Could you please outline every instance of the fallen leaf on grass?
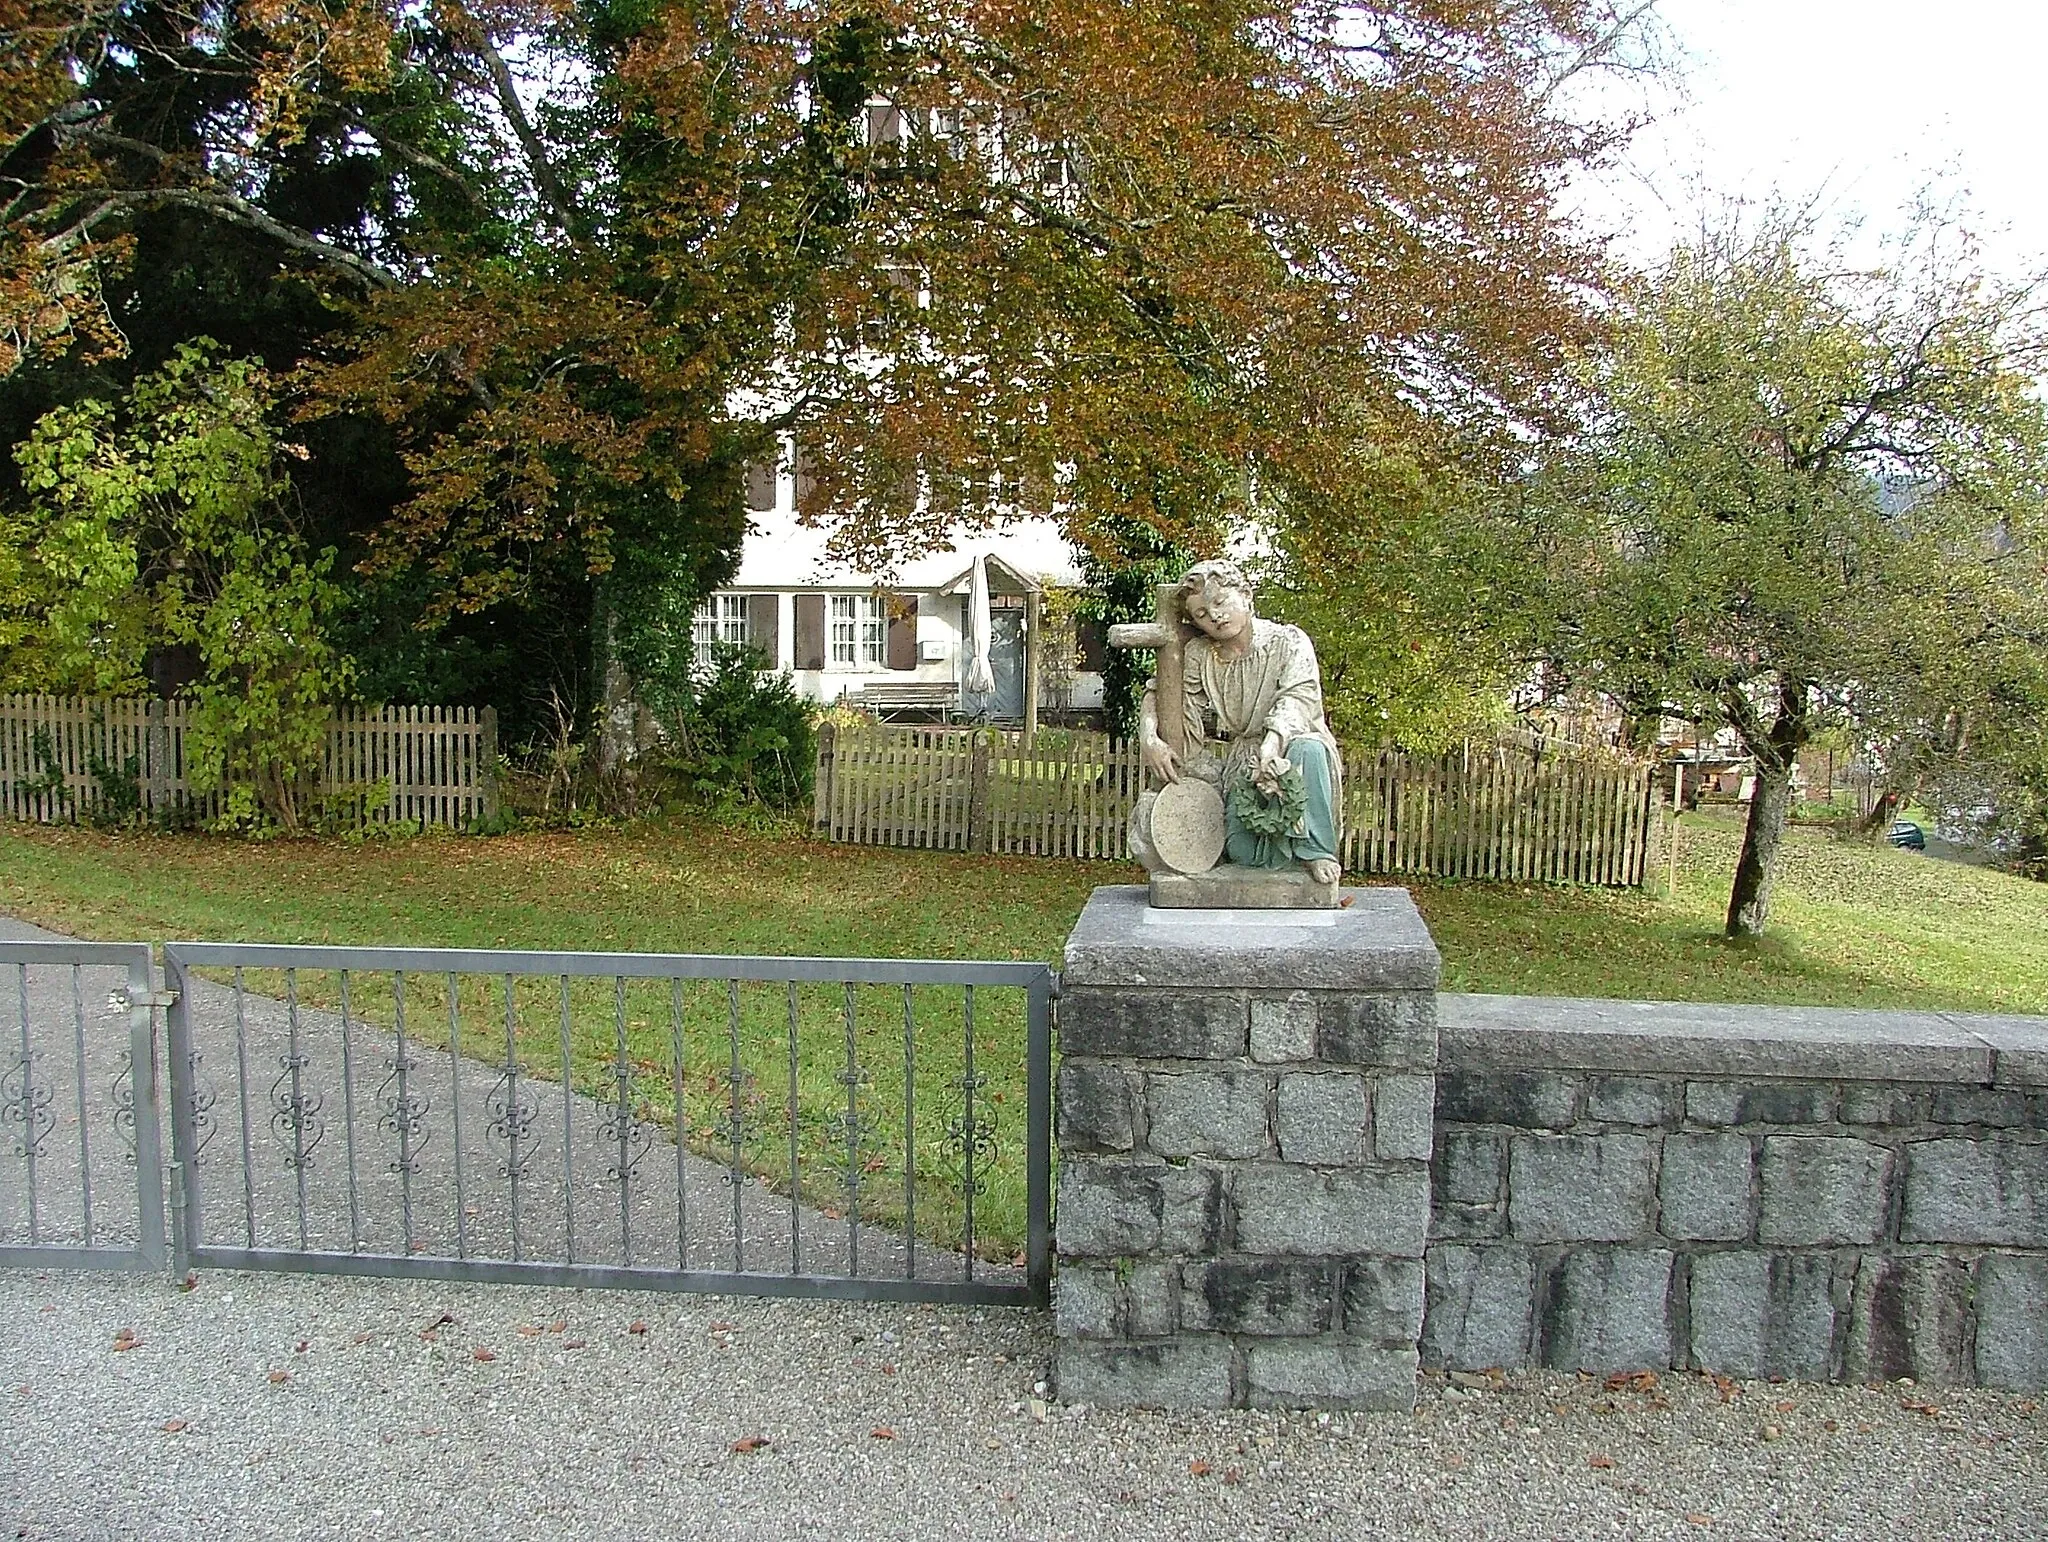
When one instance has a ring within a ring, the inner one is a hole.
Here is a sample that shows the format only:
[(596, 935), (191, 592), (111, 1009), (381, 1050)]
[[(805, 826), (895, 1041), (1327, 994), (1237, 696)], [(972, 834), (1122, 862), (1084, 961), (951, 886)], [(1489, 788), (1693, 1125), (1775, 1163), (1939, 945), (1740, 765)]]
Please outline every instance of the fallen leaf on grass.
[(1198, 1459), (1190, 1462), (1188, 1470), (1191, 1476), (1199, 1478), (1207, 1475), (1213, 1470), (1211, 1464), (1204, 1460)]
[(631, 1335), (646, 1335), (649, 1331), (649, 1325), (644, 1320), (635, 1320), (627, 1325), (625, 1331)]
[(1711, 1515), (1699, 1512), (1688, 1512), (1684, 1518), (1690, 1524), (1703, 1527), (1713, 1525), (1713, 1519)]
[(272, 1385), (282, 1385), (290, 1380), (289, 1373), (282, 1370), (273, 1370), (268, 1373), (267, 1380)]
[(751, 1454), (769, 1448), (770, 1444), (768, 1438), (758, 1435), (751, 1435), (735, 1441), (730, 1448), (734, 1454)]
[(886, 1363), (878, 1367), (880, 1375), (894, 1377), (897, 1372), (897, 1368), (894, 1364)]
[(123, 1327), (114, 1334), (111, 1347), (114, 1352), (123, 1352), (141, 1347), (142, 1342), (133, 1328)]
[(708, 1331), (714, 1333), (730, 1333), (736, 1331), (737, 1324), (726, 1321), (715, 1321), (709, 1324)]
[(353, 1336), (351, 1342), (356, 1345), (367, 1344), (373, 1340), (374, 1335), (369, 1332), (361, 1332)]
[(1790, 1401), (1781, 1401), (1774, 1404), (1774, 1411), (1781, 1413), (1790, 1413), (1796, 1411), (1797, 1403)]
[(304, 1354), (308, 1352), (310, 1348), (310, 1340), (301, 1340), (296, 1343), (294, 1352), (300, 1354)]
[(1227, 1485), (1235, 1486), (1241, 1483), (1243, 1479), (1243, 1469), (1236, 1467), (1227, 1467), (1222, 1474), (1222, 1482)]
[(517, 1324), (515, 1330), (522, 1337), (533, 1337), (540, 1336), (543, 1331), (540, 1327), (530, 1324)]
[(579, 1350), (586, 1347), (587, 1341), (580, 1339), (564, 1340), (563, 1347), (566, 1350)]
[(1732, 1378), (1722, 1375), (1715, 1375), (1711, 1378), (1719, 1394), (1720, 1400), (1724, 1404), (1732, 1401), (1740, 1395), (1740, 1388)]
[(567, 1327), (567, 1319), (558, 1319), (549, 1325), (548, 1331), (552, 1333), (560, 1333), (565, 1331)]
[(894, 1441), (897, 1437), (896, 1431), (891, 1427), (884, 1425), (876, 1425), (871, 1430), (871, 1439)]
[(1912, 1399), (1902, 1399), (1900, 1406), (1904, 1410), (1917, 1412), (1928, 1418), (1937, 1417), (1941, 1411), (1939, 1405)]
[(1616, 1465), (1615, 1460), (1610, 1456), (1602, 1454), (1595, 1454), (1588, 1457), (1588, 1466), (1597, 1469), (1613, 1469)]
[(164, 1422), (161, 1428), (166, 1433), (179, 1433), (187, 1428), (187, 1420), (180, 1418), (174, 1418)]
[(493, 1362), (497, 1358), (494, 1352), (487, 1348), (479, 1346), (473, 1349), (473, 1358), (476, 1362), (483, 1363)]
[(1644, 1393), (1654, 1392), (1658, 1387), (1660, 1381), (1656, 1372), (1648, 1370), (1641, 1370), (1633, 1372), (1620, 1372), (1607, 1377), (1604, 1384), (1608, 1391), (1631, 1390)]

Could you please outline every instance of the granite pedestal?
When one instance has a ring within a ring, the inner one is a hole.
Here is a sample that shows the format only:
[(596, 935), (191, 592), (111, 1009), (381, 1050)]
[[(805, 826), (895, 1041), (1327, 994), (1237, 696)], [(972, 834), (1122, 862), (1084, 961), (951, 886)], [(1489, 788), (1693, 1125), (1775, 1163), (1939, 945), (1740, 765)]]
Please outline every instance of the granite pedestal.
[(1258, 1405), (1407, 1409), (1412, 1405), (1423, 1311), (1437, 1039), (1438, 953), (1405, 890), (1346, 889), (1339, 909), (1174, 909), (1148, 905), (1145, 887), (1096, 889), (1067, 943), (1060, 1010), (1057, 1392), (1067, 1402), (1210, 1407)]

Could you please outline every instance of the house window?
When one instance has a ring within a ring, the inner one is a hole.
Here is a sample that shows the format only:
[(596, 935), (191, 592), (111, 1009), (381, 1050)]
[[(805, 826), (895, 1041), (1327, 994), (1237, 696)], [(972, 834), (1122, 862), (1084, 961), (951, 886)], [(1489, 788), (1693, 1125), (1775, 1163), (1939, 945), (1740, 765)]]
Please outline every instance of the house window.
[(887, 624), (886, 599), (875, 595), (833, 595), (831, 599), (831, 662), (836, 667), (882, 667), (884, 663)]
[(693, 618), (693, 652), (698, 663), (710, 663), (715, 643), (745, 645), (751, 640), (748, 623), (748, 597), (740, 594), (716, 594), (700, 601)]

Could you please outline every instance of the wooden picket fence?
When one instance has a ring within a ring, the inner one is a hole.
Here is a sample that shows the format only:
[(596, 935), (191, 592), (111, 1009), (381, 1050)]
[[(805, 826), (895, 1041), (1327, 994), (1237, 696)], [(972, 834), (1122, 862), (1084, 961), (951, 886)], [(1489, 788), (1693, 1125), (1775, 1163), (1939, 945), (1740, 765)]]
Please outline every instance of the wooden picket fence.
[[(1351, 873), (1640, 886), (1649, 868), (1660, 830), (1651, 765), (1605, 753), (1511, 741), (1468, 745), (1436, 757), (1393, 751), (1346, 754), (1342, 858)], [(1144, 781), (1136, 743), (1069, 730), (1042, 731), (1032, 740), (1017, 731), (882, 727), (842, 728), (827, 724), (820, 732), (814, 822), (830, 839), (852, 843), (1074, 858), (1127, 859), (1126, 822)]]
[[(0, 696), (0, 807), (13, 818), (52, 824), (89, 817), (107, 794), (109, 774), (124, 778), (132, 766), (141, 813), (149, 819), (202, 820), (219, 816), (225, 800), (222, 790), (194, 791), (187, 776), (187, 742), (193, 706), (185, 700)], [(492, 707), (336, 707), (328, 726), (316, 789), (330, 807), (361, 823), (416, 821), (424, 826), (463, 827), (496, 808), (497, 717)]]

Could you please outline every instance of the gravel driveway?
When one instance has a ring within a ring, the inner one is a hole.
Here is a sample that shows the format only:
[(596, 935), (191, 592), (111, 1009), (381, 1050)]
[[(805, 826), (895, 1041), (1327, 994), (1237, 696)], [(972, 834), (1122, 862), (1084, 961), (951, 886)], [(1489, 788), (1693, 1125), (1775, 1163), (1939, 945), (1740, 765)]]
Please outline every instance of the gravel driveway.
[(151, 1277), (1, 1274), (0, 1516), (18, 1537), (96, 1539), (212, 1533), (222, 1538), (377, 1538), (1190, 1537), (1699, 1538), (2040, 1537), (2048, 1510), (2047, 1420), (2030, 1400), (1990, 1393), (1745, 1384), (1727, 1390), (1694, 1375), (1614, 1390), (1595, 1380), (1531, 1373), (1470, 1390), (1427, 1379), (1417, 1415), (1165, 1414), (1046, 1408), (1033, 1397), (1051, 1351), (1047, 1319), (1026, 1313), (208, 1273), (187, 1293)]

